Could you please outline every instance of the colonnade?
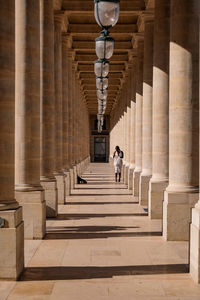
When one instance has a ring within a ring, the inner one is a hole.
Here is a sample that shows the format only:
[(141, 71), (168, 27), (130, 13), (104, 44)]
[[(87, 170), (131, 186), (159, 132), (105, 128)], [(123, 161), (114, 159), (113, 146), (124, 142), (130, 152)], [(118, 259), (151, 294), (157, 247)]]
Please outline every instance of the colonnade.
[(76, 182), (77, 174), (81, 174), (89, 162), (89, 117), (87, 105), (82, 95), (79, 75), (71, 46), (70, 36), (67, 32), (64, 15), (54, 13), (53, 6), (53, 0), (40, 1), (24, 0), (8, 0), (1, 2), (0, 11), (0, 40), (1, 48), (0, 71), (0, 189), (0, 217), (4, 224), (0, 230), (0, 278), (8, 278), (13, 279), (18, 278), (24, 267), (24, 237), (30, 239), (42, 239), (45, 234), (46, 217), (56, 217), (58, 212), (58, 203), (64, 204), (67, 197)]
[[(136, 51), (131, 63), (135, 73), (129, 73), (127, 68), (126, 76), (130, 77), (132, 93), (125, 86), (120, 98), (119, 103), (111, 113), (111, 150), (118, 144), (124, 152), (124, 179), (141, 205), (147, 205), (150, 219), (162, 219), (163, 225), (163, 238), (167, 241), (189, 240), (190, 235), (190, 271), (193, 278), (196, 282), (200, 282), (200, 216), (199, 187), (199, 48), (199, 24), (200, 2), (196, 0), (187, 1), (171, 0), (155, 0), (154, 16), (149, 13), (143, 15), (144, 35), (137, 34), (132, 43)], [(130, 131), (125, 129), (128, 121), (131, 125)], [(131, 113), (126, 113), (130, 107)]]

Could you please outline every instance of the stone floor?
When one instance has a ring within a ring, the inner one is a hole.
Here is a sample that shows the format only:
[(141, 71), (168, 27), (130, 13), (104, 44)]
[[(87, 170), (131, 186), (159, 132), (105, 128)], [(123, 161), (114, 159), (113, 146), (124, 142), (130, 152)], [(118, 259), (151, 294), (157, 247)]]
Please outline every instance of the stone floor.
[(146, 208), (138, 205), (134, 200), (124, 183), (114, 183), (113, 168), (108, 164), (91, 164), (83, 177), (88, 181), (88, 185), (77, 185), (65, 205), (59, 206), (59, 214), (57, 219), (51, 219), (47, 221), (47, 232), (45, 240), (25, 241), (26, 268), (21, 278), (17, 283), (4, 281), (0, 281), (0, 300), (48, 300), (56, 299), (63, 300), (106, 300), (167, 299), (176, 300), (181, 299), (200, 300), (200, 286), (194, 284), (188, 273), (188, 244), (184, 242), (164, 242), (161, 235), (162, 228), (160, 220), (149, 220)]

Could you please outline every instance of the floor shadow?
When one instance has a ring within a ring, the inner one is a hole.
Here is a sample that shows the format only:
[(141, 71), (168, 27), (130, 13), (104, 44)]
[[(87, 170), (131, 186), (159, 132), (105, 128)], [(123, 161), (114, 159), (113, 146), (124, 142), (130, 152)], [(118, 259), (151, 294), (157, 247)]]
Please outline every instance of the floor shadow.
[(67, 267), (63, 266), (53, 267), (29, 267), (25, 269), (19, 281), (27, 281), (62, 280), (73, 280), (82, 279), (105, 278), (111, 278), (114, 276), (140, 275), (161, 274), (189, 273), (189, 268), (188, 264), (167, 264), (165, 265), (149, 265), (127, 266), (114, 266), (110, 267), (108, 266), (98, 267), (94, 266), (86, 267), (88, 266), (78, 267)]
[(127, 204), (132, 205), (132, 204), (136, 205), (134, 204), (139, 204), (139, 202), (70, 202), (68, 201), (64, 204), (67, 205), (117, 205), (115, 204), (119, 205), (118, 204), (122, 205), (123, 204)]
[(148, 214), (146, 213), (126, 213), (108, 214), (102, 214), (84, 213), (80, 213), (76, 214), (72, 213), (66, 213), (64, 214), (60, 214), (55, 218), (48, 218), (48, 220), (71, 220), (75, 219), (76, 220), (83, 219), (96, 218), (113, 217), (131, 217), (144, 216), (148, 216)]
[(139, 237), (158, 236), (162, 236), (162, 232), (158, 231), (152, 232), (112, 232), (104, 233), (106, 232), (101, 233), (101, 232), (96, 233), (86, 232), (81, 232), (83, 233), (77, 232), (73, 233), (66, 231), (58, 232), (60, 231), (50, 231), (52, 232), (47, 232), (44, 239), (47, 240), (66, 239), (101, 239), (117, 237)]
[(47, 231), (49, 234), (52, 230), (54, 233), (57, 229), (59, 233), (60, 232), (63, 230), (64, 230), (67, 232), (91, 232), (108, 231), (117, 231), (115, 230), (121, 231), (129, 229), (136, 229), (141, 227), (135, 226), (99, 226), (61, 226), (63, 227), (56, 226), (58, 227), (52, 226), (54, 227), (47, 227)]
[[(118, 194), (120, 193), (116, 193), (102, 194), (104, 193), (98, 194), (92, 194), (82, 193), (83, 194), (79, 193), (81, 194), (77, 193), (73, 193), (69, 196), (79, 197), (77, 196), (94, 196), (92, 197), (101, 196), (105, 196), (103, 197), (112, 196), (132, 196), (131, 192), (129, 193), (124, 193)], [(72, 190), (74, 191), (78, 191), (78, 189), (76, 190)], [(87, 190), (86, 188), (85, 190)]]
[[(75, 187), (74, 191), (81, 190), (81, 191), (84, 190), (88, 190), (86, 189), (91, 190), (99, 190), (101, 188), (101, 184), (100, 183), (98, 187), (88, 187), (86, 183), (85, 188), (81, 185), (77, 187)], [(116, 186), (118, 185), (111, 187), (103, 187), (104, 190), (112, 190), (116, 189), (119, 190), (123, 190), (128, 191), (126, 190), (128, 189), (123, 186)]]

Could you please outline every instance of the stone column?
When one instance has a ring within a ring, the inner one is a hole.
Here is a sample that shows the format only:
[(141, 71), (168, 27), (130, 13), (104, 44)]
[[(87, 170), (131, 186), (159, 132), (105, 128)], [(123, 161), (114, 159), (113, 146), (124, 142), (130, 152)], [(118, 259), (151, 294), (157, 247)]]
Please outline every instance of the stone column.
[(74, 96), (74, 107), (73, 111), (74, 119), (74, 144), (73, 148), (74, 152), (74, 175), (75, 185), (77, 182), (77, 177), (79, 170), (79, 166), (78, 147), (78, 125), (79, 121), (78, 116), (79, 100), (78, 102), (79, 94), (79, 86), (78, 81), (79, 75), (77, 71), (77, 65), (75, 65), (75, 77)]
[(46, 205), (44, 199), (44, 191), (40, 183), (40, 12), (39, 1), (25, 0), (20, 0), (16, 2), (16, 56), (16, 75), (15, 100), (16, 104), (15, 108), (15, 159), (16, 167), (15, 171), (16, 197), (23, 207), (23, 215), (25, 226), (25, 238), (33, 239), (42, 239), (45, 233), (46, 220)]
[[(190, 256), (190, 274), (194, 281), (198, 284), (200, 283), (200, 193), (199, 195), (199, 199), (197, 203), (193, 209), (192, 210), (192, 222), (190, 226), (190, 252), (189, 250)], [(200, 21), (199, 23), (199, 26), (198, 33), (200, 37)], [(199, 105), (200, 103), (200, 88), (199, 90)], [(200, 60), (199, 62), (199, 73), (200, 71)], [(199, 164), (199, 174), (200, 172), (200, 163)], [(199, 87), (200, 85), (200, 76), (199, 78)], [(199, 112), (199, 121), (200, 119), (200, 110)], [(199, 187), (200, 185), (200, 176), (199, 178)], [(200, 10), (199, 4), (198, 6), (198, 10)], [(199, 135), (200, 135), (200, 131), (199, 130)], [(200, 157), (200, 153), (199, 151), (199, 155)], [(200, 136), (199, 137), (200, 140)], [(199, 161), (200, 162), (200, 158)]]
[(70, 38), (69, 34), (63, 34), (62, 37), (62, 89), (63, 111), (63, 165), (65, 177), (65, 197), (69, 196), (70, 192), (70, 175), (69, 168), (70, 170), (70, 165), (69, 146), (68, 148), (69, 142), (69, 96), (68, 91), (70, 88), (69, 81), (69, 77), (71, 76), (69, 68), (68, 51), (69, 50)]
[(75, 96), (75, 77), (76, 65), (74, 61), (72, 61), (71, 66), (71, 114), (70, 123), (71, 134), (70, 138), (71, 142), (71, 149), (70, 147), (71, 155), (71, 162), (70, 175), (71, 185), (71, 189), (73, 189), (75, 184), (75, 153), (74, 149), (75, 135), (74, 137), (75, 131), (75, 125), (74, 127), (75, 121), (75, 112), (74, 114), (75, 106), (75, 100), (74, 102)]
[(61, 15), (57, 14), (54, 17), (54, 62), (55, 96), (55, 152), (55, 158), (56, 156), (55, 165), (55, 176), (57, 181), (58, 195), (58, 204), (65, 204), (65, 178), (63, 170), (63, 116), (62, 93), (62, 37), (61, 33), (62, 29), (62, 24), (63, 20)]
[(68, 149), (69, 167), (71, 170), (72, 166), (72, 67), (73, 51), (70, 49), (69, 48), (68, 55), (68, 74), (70, 74), (70, 76), (68, 76), (68, 113)]
[(125, 78), (124, 87), (124, 95), (123, 99), (124, 103), (124, 134), (125, 148), (125, 152), (124, 159), (125, 157), (124, 164), (124, 178), (125, 184), (129, 185), (128, 184), (128, 178), (129, 160), (129, 122), (129, 98), (128, 87), (129, 89), (128, 80), (128, 71)]
[(142, 40), (138, 40), (137, 55), (137, 68), (136, 89), (136, 115), (135, 120), (136, 124), (135, 129), (135, 168), (133, 176), (133, 194), (136, 199), (139, 199), (139, 184), (140, 174), (142, 170), (142, 112), (143, 90), (143, 60), (144, 44)]
[(40, 84), (41, 126), (41, 168), (40, 173), (41, 185), (43, 185), (46, 204), (46, 213), (47, 217), (56, 217), (58, 212), (58, 196), (56, 179), (54, 175), (55, 165), (55, 125), (55, 108), (54, 85), (54, 23), (53, 0), (48, 0), (46, 1), (40, 0), (40, 25), (41, 30), (40, 37), (40, 53), (41, 57), (40, 70)]
[(81, 139), (82, 129), (83, 127), (81, 123), (81, 112), (83, 115), (83, 110), (82, 112), (81, 107), (82, 103), (81, 102), (80, 85), (79, 73), (77, 72), (77, 106), (77, 128), (76, 126), (77, 134), (77, 157), (78, 167), (77, 174), (80, 175), (81, 175)]
[(162, 215), (164, 196), (164, 191), (168, 184), (168, 152), (169, 145), (168, 141), (169, 137), (169, 128), (168, 124), (169, 114), (169, 45), (170, 23), (170, 2), (167, 0), (160, 1), (156, 0), (155, 5), (154, 32), (154, 45), (153, 78), (153, 108), (152, 117), (153, 121), (152, 132), (153, 130), (152, 139), (152, 176), (149, 187), (149, 217), (152, 219), (162, 219)]
[(0, 63), (0, 147), (0, 217), (4, 224), (0, 230), (0, 279), (17, 279), (23, 270), (24, 264), (24, 225), (22, 219), (22, 208), (15, 199), (14, 190), (14, 148), (15, 112), (15, 2), (12, 0), (2, 1), (0, 8), (0, 45), (1, 43), (0, 54), (1, 58)]
[(153, 83), (152, 85), (153, 77), (153, 40), (154, 24), (152, 20), (145, 21), (144, 44), (144, 56), (143, 79), (143, 97), (142, 120), (142, 171), (140, 176), (139, 197), (139, 201), (140, 205), (148, 205), (148, 198), (149, 182), (152, 175), (152, 99)]
[(135, 91), (136, 91), (135, 87), (136, 79), (135, 73), (136, 67), (137, 58), (134, 58), (132, 64), (130, 80), (130, 84), (131, 94), (130, 93), (131, 101), (131, 116), (130, 127), (131, 125), (130, 132), (130, 158), (129, 177), (129, 181), (128, 185), (130, 190), (133, 190), (133, 174), (135, 167), (135, 121), (136, 105), (135, 101), (136, 101), (135, 97), (136, 95)]
[(169, 183), (164, 196), (163, 219), (163, 235), (166, 240), (189, 240), (189, 227), (191, 210), (198, 198), (199, 171), (198, 167), (199, 157), (198, 150), (199, 152), (199, 115), (198, 111), (199, 107), (199, 83), (198, 74), (199, 46), (198, 41), (199, 1), (197, 0), (187, 1), (171, 0), (170, 41), (170, 55), (169, 112)]
[(72, 153), (73, 155), (72, 148), (72, 130), (73, 126), (72, 121), (72, 88), (73, 84), (72, 75), (72, 62), (74, 53), (73, 53), (72, 49), (69, 49), (68, 54), (68, 74), (70, 74), (70, 76), (68, 76), (68, 87), (69, 85), (68, 92), (68, 151), (69, 163), (70, 181), (70, 192), (73, 186), (73, 178), (72, 173), (73, 175), (72, 168), (73, 161)]
[(127, 108), (127, 118), (126, 127), (127, 145), (127, 155), (126, 168), (127, 184), (129, 189), (129, 177), (130, 159), (130, 143), (131, 123), (131, 67), (132, 67), (130, 63), (128, 64), (127, 77), (126, 94), (127, 99), (126, 104)]

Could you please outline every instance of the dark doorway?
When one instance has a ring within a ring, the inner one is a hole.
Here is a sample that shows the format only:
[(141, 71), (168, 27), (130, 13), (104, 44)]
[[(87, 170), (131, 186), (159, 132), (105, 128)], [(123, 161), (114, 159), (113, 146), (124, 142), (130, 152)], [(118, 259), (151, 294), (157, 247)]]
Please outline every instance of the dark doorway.
[(104, 137), (95, 137), (94, 140), (94, 161), (97, 162), (106, 162), (106, 138)]

